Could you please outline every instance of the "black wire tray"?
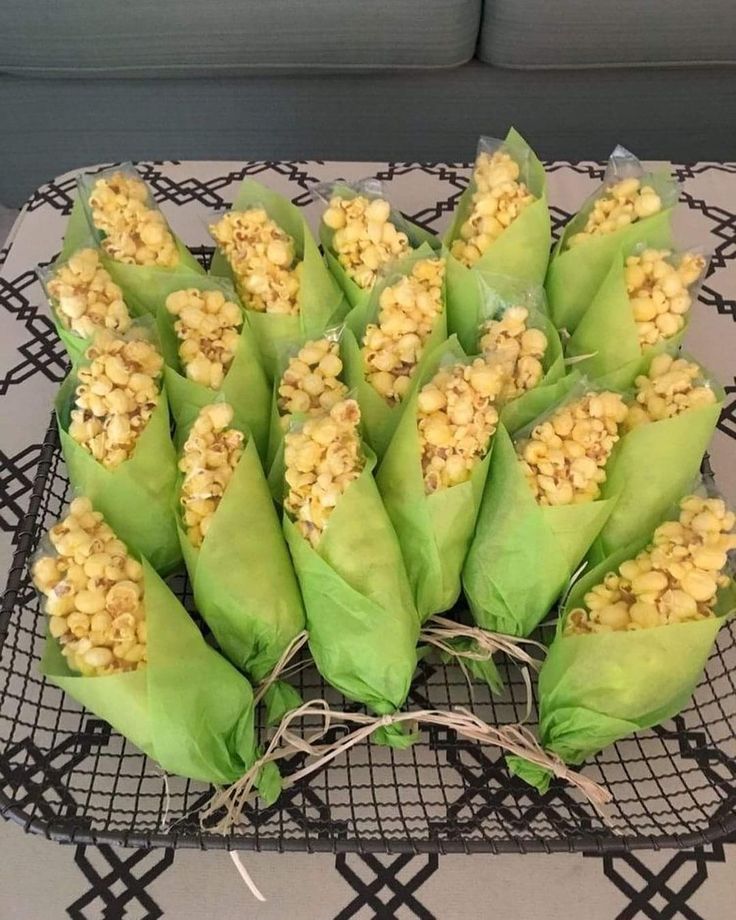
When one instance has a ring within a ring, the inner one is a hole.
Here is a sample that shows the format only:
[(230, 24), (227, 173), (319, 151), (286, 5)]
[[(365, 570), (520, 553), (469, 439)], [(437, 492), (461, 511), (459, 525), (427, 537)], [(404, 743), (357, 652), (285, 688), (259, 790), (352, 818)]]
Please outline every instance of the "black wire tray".
[[(275, 806), (248, 808), (243, 823), (226, 837), (201, 832), (197, 813), (212, 792), (205, 784), (164, 776), (152, 761), (41, 677), (38, 665), (46, 623), (29, 576), (29, 564), (39, 539), (60, 516), (71, 495), (53, 422), (45, 439), (28, 513), (16, 533), (17, 547), (0, 616), (0, 813), (30, 831), (64, 843), (302, 851), (408, 852), (419, 853), (577, 851), (602, 852), (702, 845), (736, 832), (736, 623), (726, 625), (690, 706), (664, 726), (611, 747), (585, 766), (585, 773), (608, 788), (614, 797), (607, 827), (577, 792), (558, 779), (544, 797), (506, 771), (501, 751), (462, 740), (445, 728), (429, 727), (411, 749), (398, 752), (366, 741), (285, 792)], [(421, 664), (409, 698), (408, 708), (467, 706), (492, 725), (513, 722), (525, 717), (526, 689), (518, 668), (500, 661), (506, 692), (496, 699), (478, 682), (471, 691), (458, 665)], [(324, 685), (313, 667), (305, 669), (296, 680), (304, 699), (325, 697), (337, 707), (356, 708)], [(192, 611), (187, 577), (179, 575), (169, 581)], [(301, 755), (282, 763), (283, 772), (294, 772), (302, 763)], [(331, 728), (332, 740), (344, 729)]]

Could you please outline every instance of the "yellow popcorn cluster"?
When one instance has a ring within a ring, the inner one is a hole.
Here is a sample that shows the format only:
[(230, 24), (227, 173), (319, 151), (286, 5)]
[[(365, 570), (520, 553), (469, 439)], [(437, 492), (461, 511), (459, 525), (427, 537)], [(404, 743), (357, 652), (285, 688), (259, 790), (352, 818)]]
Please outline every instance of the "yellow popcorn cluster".
[(571, 236), (567, 242), (568, 247), (576, 246), (593, 236), (609, 234), (647, 217), (652, 216), (662, 210), (662, 201), (655, 189), (649, 185), (643, 185), (640, 179), (633, 177), (623, 179), (608, 187), (595, 201), (583, 230)]
[(524, 473), (538, 503), (543, 506), (576, 504), (595, 500), (600, 492), (600, 486), (606, 479), (605, 466), (615, 444), (619, 439), (618, 429), (627, 416), (627, 407), (620, 395), (612, 392), (605, 391), (587, 394), (554, 412), (550, 417), (532, 430), (530, 438), (519, 443), (517, 450)]
[(519, 180), (520, 170), (518, 163), (505, 151), (498, 150), (492, 153), (482, 151), (476, 159), (473, 176), (476, 189), (472, 197), (472, 209), (470, 215), (460, 228), (460, 238), (452, 242), (451, 254), (468, 267), (472, 267), (482, 256), (487, 249), (535, 198), (524, 183)]
[(238, 293), (249, 310), (285, 315), (298, 315), (301, 263), (296, 263), (295, 241), (268, 214), (263, 207), (255, 207), (242, 211), (230, 211), (208, 229), (228, 260), (233, 272)]
[(91, 337), (98, 329), (107, 329), (123, 333), (129, 328), (131, 320), (121, 290), (101, 264), (97, 250), (89, 248), (79, 250), (56, 269), (46, 284), (48, 294), (56, 306), (56, 311), (62, 325), (77, 335), (86, 338)]
[(500, 362), (504, 376), (504, 383), (498, 398), (503, 401), (514, 399), (536, 386), (543, 377), (544, 371), (542, 362), (548, 343), (545, 333), (541, 330), (528, 325), (529, 311), (525, 306), (517, 305), (507, 309), (501, 318), (489, 320), (481, 328), (480, 349), (487, 359)]
[(398, 229), (390, 219), (390, 203), (382, 198), (370, 199), (359, 195), (353, 198), (333, 196), (322, 218), (325, 225), (334, 231), (332, 245), (338, 260), (348, 275), (360, 288), (367, 289), (372, 287), (382, 267), (408, 253), (410, 246), (407, 235)]
[(40, 557), (33, 565), (32, 575), (35, 586), (45, 597), (51, 635), (58, 640), (70, 668), (86, 676), (101, 676), (135, 670), (145, 665), (147, 658), (147, 640), (142, 565), (128, 554), (125, 544), (117, 538), (100, 513), (94, 511), (89, 499), (79, 497), (71, 503), (68, 516), (50, 530), (49, 536), (57, 555)]
[(145, 266), (174, 267), (180, 262), (175, 240), (166, 223), (164, 216), (155, 208), (149, 206), (149, 190), (141, 178), (121, 172), (116, 172), (110, 176), (99, 178), (94, 184), (89, 200), (94, 226), (105, 234), (101, 245), (114, 260), (124, 263)]
[(391, 403), (398, 403), (407, 392), (412, 376), (423, 353), (425, 345), (443, 308), (442, 292), (445, 270), (445, 259), (421, 259), (412, 266), (411, 272), (393, 284), (385, 287), (380, 293), (378, 323), (368, 325), (363, 338), (362, 349), (365, 371), (368, 380), (379, 395)]
[(624, 427), (629, 430), (643, 424), (675, 416), (683, 412), (703, 406), (715, 404), (716, 395), (711, 387), (704, 383), (699, 383), (702, 373), (698, 365), (683, 358), (674, 359), (670, 354), (660, 354), (652, 360), (647, 374), (640, 375), (635, 379), (636, 393), (636, 402), (629, 408)]
[(151, 344), (142, 340), (124, 340), (104, 332), (99, 334), (94, 343), (85, 353), (91, 364), (79, 368), (74, 408), (71, 412), (69, 435), (108, 469), (116, 468), (133, 454), (137, 439), (144, 429), (158, 402), (160, 389), (157, 379), (162, 369), (163, 359)]
[(184, 473), (180, 499), (188, 538), (193, 546), (200, 547), (208, 531), (215, 513), (242, 455), (244, 436), (242, 432), (228, 427), (232, 423), (234, 412), (228, 403), (215, 403), (203, 407), (193, 425), (184, 446), (179, 465), (180, 471)]
[(728, 586), (731, 580), (725, 572), (728, 552), (736, 548), (736, 537), (733, 533), (735, 517), (722, 500), (689, 496), (682, 500), (679, 520), (666, 522), (655, 530), (652, 542), (632, 560), (623, 562), (616, 573), (611, 572), (583, 598), (586, 606), (571, 610), (565, 625), (565, 635), (644, 629), (714, 617), (718, 590)]
[(356, 400), (346, 399), (335, 404), (328, 413), (307, 420), (301, 430), (286, 432), (284, 457), (286, 469), (285, 476), (288, 492), (283, 506), (294, 519), (298, 530), (313, 546), (317, 545), (341, 496), (350, 484), (360, 476), (365, 462), (361, 447), (359, 428), (360, 410)]
[(476, 359), (470, 364), (456, 364), (443, 367), (418, 393), (417, 418), (425, 490), (428, 494), (468, 481), (475, 466), (486, 454), (497, 426), (499, 415), (494, 403), (504, 382), (499, 369), (488, 365), (481, 359)]
[(338, 378), (344, 367), (339, 356), (339, 343), (325, 337), (307, 342), (289, 361), (278, 388), (278, 408), (283, 429), (287, 430), (292, 413), (305, 414), (313, 416), (330, 410), (336, 403), (344, 399), (348, 392), (348, 387)]
[(174, 329), (180, 341), (179, 355), (188, 378), (211, 389), (219, 389), (235, 355), (243, 322), (242, 311), (237, 303), (227, 300), (221, 291), (190, 288), (173, 292), (167, 297), (165, 305), (169, 313), (178, 317)]
[(692, 305), (692, 297), (688, 290), (699, 278), (705, 266), (705, 257), (695, 252), (684, 253), (677, 265), (672, 260), (673, 253), (669, 250), (644, 249), (640, 254), (630, 256), (626, 259), (625, 278), (627, 291), (636, 324), (641, 347), (650, 346), (664, 339), (674, 336), (684, 327), (686, 315)]

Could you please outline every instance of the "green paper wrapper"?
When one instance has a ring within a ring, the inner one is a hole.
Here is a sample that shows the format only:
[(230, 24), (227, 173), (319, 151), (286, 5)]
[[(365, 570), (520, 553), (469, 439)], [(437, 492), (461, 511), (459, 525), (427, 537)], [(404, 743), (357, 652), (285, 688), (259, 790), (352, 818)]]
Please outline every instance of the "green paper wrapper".
[[(178, 265), (171, 267), (133, 265), (116, 261), (103, 252), (102, 261), (104, 266), (114, 280), (123, 290), (127, 305), (135, 304), (137, 311), (146, 311), (155, 315), (161, 299), (161, 289), (167, 286), (170, 276), (183, 270), (203, 275), (205, 271), (180, 239), (169, 229), (174, 237), (179, 256)], [(89, 198), (96, 180), (120, 172), (141, 178), (131, 163), (125, 163), (119, 166), (92, 174), (83, 174), (78, 177), (78, 192), (90, 231), (99, 247), (106, 235), (94, 226), (89, 205)], [(158, 207), (150, 194), (148, 204), (152, 207)]]
[(520, 305), (529, 309), (529, 325), (542, 330), (547, 337), (548, 347), (543, 359), (544, 376), (535, 388), (504, 404), (501, 413), (501, 420), (512, 434), (526, 425), (562, 396), (566, 389), (566, 384), (559, 386), (565, 375), (565, 366), (559, 334), (547, 314), (544, 290), (540, 285), (530, 285), (517, 278), (483, 272), (474, 272), (476, 295), (465, 300), (461, 308), (455, 303), (454, 330), (466, 354), (480, 353), (481, 328), (488, 320), (498, 318), (511, 306)]
[[(375, 285), (367, 299), (362, 299), (350, 312), (345, 320), (346, 329), (342, 341), (342, 352), (345, 379), (350, 389), (355, 393), (361, 409), (361, 423), (365, 440), (381, 460), (396, 429), (416, 383), (421, 377), (423, 367), (433, 350), (447, 339), (446, 316), (445, 308), (439, 316), (425, 344), (423, 354), (415, 369), (410, 390), (399, 403), (389, 404), (366, 379), (361, 344), (368, 324), (377, 322), (380, 295), (385, 287), (396, 283), (400, 277), (409, 274), (416, 261), (433, 257), (433, 251), (428, 244), (423, 244), (407, 257), (391, 266), (383, 277)], [(446, 294), (442, 300), (446, 304)]]
[[(332, 241), (335, 232), (320, 220), (319, 237), (329, 270), (340, 286), (352, 309), (369, 299), (371, 291), (360, 287), (349, 277), (334, 252)], [(381, 181), (374, 179), (365, 179), (352, 183), (340, 181), (319, 184), (312, 189), (313, 195), (328, 204), (331, 197), (354, 198), (360, 195), (370, 199), (386, 198)], [(399, 211), (392, 207), (389, 219), (398, 229), (406, 234), (412, 249), (416, 249), (426, 243), (433, 250), (439, 249), (440, 241), (435, 235), (409, 220)]]
[(419, 388), (432, 378), (442, 364), (468, 361), (454, 335), (429, 356), (414, 392), (410, 398), (378, 472), (377, 479), (379, 489), (399, 540), (416, 606), (422, 623), (431, 615), (451, 608), (460, 596), (460, 577), (475, 525), (487, 476), (493, 443), (484, 459), (476, 465), (467, 482), (426, 495), (421, 466), (421, 455), (417, 425), (417, 397)]
[[(642, 349), (639, 343), (638, 333), (626, 287), (625, 276), (626, 257), (632, 253), (631, 249), (625, 249), (613, 258), (610, 269), (566, 346), (567, 356), (587, 356), (576, 363), (576, 367), (584, 374), (592, 379), (600, 380), (608, 386), (624, 389), (632, 385), (635, 378), (656, 354), (677, 348), (681, 343), (687, 330), (692, 309), (688, 312), (684, 328), (674, 336)], [(696, 285), (690, 287), (691, 296), (696, 299)]]
[[(555, 248), (547, 273), (546, 286), (552, 319), (558, 328), (574, 332), (621, 249), (631, 249), (638, 244), (667, 249), (673, 248), (671, 222), (673, 210), (678, 194), (677, 184), (668, 169), (645, 173), (640, 162), (624, 148), (616, 148), (610, 159), (603, 185), (567, 224)], [(570, 249), (565, 248), (568, 238), (584, 227), (595, 200), (606, 187), (628, 176), (640, 177), (643, 183), (653, 186), (661, 197), (664, 209), (655, 215), (638, 221), (613, 233), (594, 237)]]
[[(642, 425), (625, 434), (615, 446), (607, 467), (607, 479), (601, 490), (602, 497), (615, 500), (616, 506), (593, 546), (590, 557), (596, 563), (610, 553), (652, 532), (657, 522), (691, 487), (698, 475), (702, 459), (717, 424), (725, 396), (723, 389), (713, 382), (717, 403), (684, 412), (674, 417)], [(710, 378), (709, 372), (704, 371), (703, 377)]]
[[(284, 197), (252, 179), (246, 179), (241, 185), (232, 206), (232, 210), (244, 210), (258, 206), (263, 207), (271, 218), (294, 239), (296, 257), (301, 263), (300, 289), (298, 298), (299, 314), (292, 316), (271, 314), (247, 310), (248, 317), (260, 351), (265, 369), (271, 381), (276, 377), (279, 356), (298, 343), (319, 336), (330, 326), (340, 321), (347, 308), (339, 288), (322, 261), (318, 248), (301, 210)], [(223, 254), (217, 250), (212, 262), (211, 274), (234, 280), (229, 263)]]
[(496, 433), (491, 466), (475, 533), (463, 570), (463, 585), (475, 622), (483, 628), (508, 635), (527, 637), (547, 614), (562, 593), (613, 509), (614, 500), (600, 500), (583, 504), (547, 507), (538, 505), (526, 480), (513, 443), (502, 425)]
[[(736, 603), (736, 593), (733, 586), (718, 593), (717, 618), (640, 630), (567, 636), (562, 634), (567, 613), (581, 604), (584, 594), (627, 559), (633, 558), (651, 540), (649, 536), (611, 555), (574, 585), (558, 623), (557, 632), (539, 676), (540, 742), (545, 749), (557, 754), (567, 763), (578, 764), (621, 738), (662, 723), (685, 708), (702, 674), (718, 632)], [(543, 792), (547, 790), (551, 776), (549, 772), (518, 757), (507, 757), (510, 770)]]
[(72, 371), (62, 384), (55, 402), (57, 421), (62, 449), (70, 481), (75, 493), (88, 497), (121, 539), (135, 552), (146, 557), (155, 569), (164, 575), (180, 567), (181, 557), (174, 513), (174, 500), (177, 474), (175, 449), (171, 440), (168, 405), (163, 391), (145, 428), (138, 438), (132, 456), (111, 471), (94, 459), (90, 453), (68, 435), (68, 430), (77, 384), (76, 372)]
[[(500, 149), (509, 153), (521, 168), (520, 179), (525, 183), (537, 200), (526, 208), (520, 214), (487, 249), (471, 270), (452, 256), (448, 261), (448, 326), (450, 333), (457, 332), (464, 349), (468, 347), (460, 334), (463, 314), (478, 297), (476, 272), (496, 274), (515, 278), (529, 285), (540, 285), (544, 283), (552, 240), (547, 195), (546, 175), (543, 165), (520, 134), (512, 127), (504, 141), (481, 137), (478, 147), (478, 153)], [(451, 225), (444, 238), (445, 245), (450, 249), (453, 241), (460, 237), (460, 229), (470, 215), (473, 207), (472, 197), (476, 190), (473, 179), (461, 197)]]
[[(148, 664), (143, 668), (126, 674), (95, 677), (79, 676), (70, 670), (57, 642), (48, 635), (41, 664), (43, 674), (91, 712), (108, 722), (112, 727), (159, 764), (165, 772), (219, 785), (234, 782), (251, 766), (257, 756), (253, 714), (253, 695), (248, 681), (207, 644), (181, 604), (144, 558), (144, 591), (147, 627)], [(262, 774), (259, 789), (270, 804), (279, 796), (279, 778), (276, 770), (267, 770)]]
[(196, 288), (200, 290), (221, 290), (228, 300), (240, 303), (231, 285), (221, 279), (181, 272), (172, 281), (170, 289), (162, 290), (157, 315), (157, 324), (162, 353), (165, 361), (164, 380), (173, 417), (180, 428), (202, 407), (223, 398), (233, 407), (236, 426), (247, 429), (252, 434), (261, 457), (265, 457), (268, 439), (270, 388), (264, 371), (254, 334), (249, 323), (250, 317), (246, 312), (236, 353), (219, 390), (213, 390), (186, 377), (178, 352), (180, 342), (174, 330), (176, 318), (166, 310), (165, 301), (169, 294), (185, 288)]
[[(366, 464), (359, 478), (351, 483), (341, 497), (316, 548), (303, 538), (289, 518), (284, 514), (283, 525), (304, 600), (311, 653), (322, 676), (348, 698), (360, 702), (379, 714), (391, 713), (401, 707), (406, 699), (417, 662), (419, 623), (402, 561), (399, 545), (373, 479), (374, 456), (366, 449)], [(413, 740), (395, 726), (381, 733), (382, 741), (402, 748)]]
[[(179, 538), (193, 590), (195, 603), (226, 657), (255, 682), (261, 681), (273, 668), (290, 642), (304, 627), (304, 612), (291, 561), (253, 440), (247, 438), (244, 451), (216, 511), (201, 547), (196, 549), (189, 541), (181, 515), (177, 515)], [(181, 495), (181, 477), (176, 495)]]

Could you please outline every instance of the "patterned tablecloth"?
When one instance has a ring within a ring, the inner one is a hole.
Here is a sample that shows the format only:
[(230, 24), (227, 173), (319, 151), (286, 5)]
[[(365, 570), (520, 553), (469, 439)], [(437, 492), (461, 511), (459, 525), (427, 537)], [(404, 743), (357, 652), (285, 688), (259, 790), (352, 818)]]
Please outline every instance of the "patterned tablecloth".
[[(441, 861), (435, 856), (251, 856), (246, 859), (272, 901), (258, 910), (258, 918), (282, 918), (297, 910), (305, 918), (419, 918), (472, 916), (597, 918), (680, 917), (720, 920), (736, 892), (727, 870), (712, 872), (727, 851), (721, 843), (687, 852), (586, 859), (582, 857), (448, 857)], [(204, 871), (193, 876), (197, 854), (161, 850), (149, 853), (80, 846), (74, 851), (28, 837), (9, 825), (0, 829), (0, 916), (50, 920), (66, 913), (75, 918), (159, 917), (164, 912), (178, 920), (198, 917), (202, 906), (225, 919), (250, 910), (236, 878), (221, 861), (213, 872), (216, 853), (201, 857)], [(8, 566), (13, 534), (26, 509), (53, 395), (65, 372), (64, 352), (56, 337), (35, 272), (36, 265), (50, 262), (56, 256), (75, 192), (75, 176), (71, 172), (40, 188), (24, 207), (0, 255), (0, 304), (3, 310), (0, 376), (2, 415), (2, 539), (0, 560)], [(252, 175), (303, 206), (314, 228), (319, 212), (308, 191), (317, 182), (337, 177), (352, 179), (375, 175), (384, 181), (388, 197), (414, 221), (441, 233), (468, 179), (469, 167), (451, 164), (156, 162), (138, 165), (174, 229), (206, 264), (211, 250), (205, 222), (206, 213), (229, 205), (242, 178)], [(699, 164), (675, 168), (683, 187), (675, 227), (681, 245), (704, 245), (714, 253), (687, 340), (687, 346), (726, 386), (727, 401), (712, 447), (712, 462), (720, 489), (736, 503), (736, 376), (736, 164)], [(553, 163), (548, 165), (553, 230), (557, 230), (601, 180), (602, 166), (592, 163)], [(49, 883), (39, 890), (33, 882), (41, 860)], [(71, 873), (72, 855), (87, 882)]]

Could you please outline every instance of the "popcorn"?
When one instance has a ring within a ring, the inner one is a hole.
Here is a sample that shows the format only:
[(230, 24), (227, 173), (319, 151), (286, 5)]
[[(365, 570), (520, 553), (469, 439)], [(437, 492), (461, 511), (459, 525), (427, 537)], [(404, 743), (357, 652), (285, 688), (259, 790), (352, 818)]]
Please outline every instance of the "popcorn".
[(472, 197), (473, 206), (469, 217), (460, 228), (460, 237), (451, 244), (451, 254), (468, 267), (472, 267), (483, 255), (488, 248), (519, 215), (522, 211), (536, 200), (526, 185), (519, 180), (520, 167), (511, 156), (501, 149), (491, 153), (483, 151), (476, 158), (473, 177), (476, 187)]
[(656, 356), (651, 362), (648, 373), (638, 376), (635, 381), (636, 391), (636, 403), (630, 407), (624, 425), (626, 430), (630, 430), (640, 425), (678, 415), (689, 410), (717, 403), (716, 395), (711, 387), (706, 384), (697, 382), (703, 373), (698, 365), (683, 358), (676, 359), (667, 353)]
[(173, 292), (166, 298), (166, 308), (170, 314), (178, 317), (174, 329), (180, 341), (179, 355), (188, 378), (211, 389), (219, 389), (232, 362), (238, 345), (243, 319), (241, 308), (237, 303), (227, 300), (221, 291), (190, 288)]
[(339, 356), (339, 343), (328, 338), (321, 338), (307, 342), (289, 361), (278, 387), (278, 407), (283, 430), (288, 429), (292, 413), (304, 414), (312, 416), (318, 415), (330, 410), (335, 404), (347, 397), (348, 387), (338, 378), (344, 367)]
[(365, 462), (361, 447), (359, 428), (360, 410), (356, 400), (346, 399), (335, 404), (328, 413), (308, 419), (301, 430), (286, 432), (284, 458), (286, 468), (285, 477), (289, 489), (283, 506), (294, 519), (298, 530), (313, 546), (317, 545), (341, 496), (352, 482), (360, 476)]
[(578, 245), (593, 236), (609, 234), (645, 218), (652, 216), (662, 210), (662, 201), (655, 189), (649, 185), (643, 185), (640, 179), (632, 177), (621, 180), (610, 186), (595, 200), (583, 230), (572, 235), (567, 242), (568, 248)]
[(398, 403), (407, 392), (413, 374), (423, 353), (425, 345), (443, 308), (442, 290), (445, 268), (445, 259), (421, 259), (414, 264), (409, 274), (382, 290), (379, 301), (378, 324), (368, 324), (363, 338), (362, 351), (367, 380), (388, 403)]
[(50, 635), (58, 640), (69, 667), (85, 676), (100, 676), (133, 671), (144, 666), (147, 660), (147, 640), (142, 565), (130, 555), (99, 512), (95, 512), (89, 499), (80, 497), (71, 502), (68, 516), (48, 533), (57, 555), (40, 557), (33, 565), (32, 575), (35, 586), (45, 596)]
[(418, 395), (417, 422), (421, 452), (421, 460), (425, 489), (428, 494), (468, 481), (476, 464), (487, 454), (491, 438), (496, 429), (499, 416), (494, 403), (503, 387), (503, 377), (498, 368), (487, 365), (482, 359), (476, 359), (470, 364), (456, 364), (442, 367), (428, 384), (424, 385)]
[(547, 338), (543, 331), (528, 325), (529, 312), (527, 308), (518, 305), (509, 307), (500, 319), (487, 321), (481, 329), (480, 348), (487, 360), (497, 360), (502, 364), (505, 380), (498, 399), (505, 401), (514, 399), (536, 386), (544, 375), (542, 360), (548, 345)]
[(688, 289), (698, 280), (705, 266), (705, 258), (697, 253), (684, 253), (678, 265), (672, 262), (673, 253), (669, 250), (644, 249), (640, 254), (629, 256), (626, 260), (625, 277), (627, 292), (636, 324), (641, 347), (654, 345), (661, 340), (674, 336), (684, 327), (686, 315), (692, 305), (692, 297)]
[(118, 339), (108, 332), (101, 332), (85, 353), (91, 364), (79, 368), (74, 408), (71, 412), (69, 435), (108, 469), (114, 469), (131, 456), (135, 448), (137, 439), (147, 424), (158, 402), (160, 391), (157, 379), (162, 369), (163, 360), (154, 347), (146, 341)]
[(96, 180), (89, 198), (94, 226), (105, 234), (101, 244), (104, 250), (115, 260), (122, 263), (146, 266), (175, 267), (180, 260), (175, 240), (161, 212), (149, 205), (149, 192), (145, 183), (138, 177), (119, 171)]
[(334, 231), (332, 245), (339, 261), (350, 278), (362, 289), (372, 288), (382, 267), (408, 253), (410, 245), (407, 235), (398, 229), (390, 219), (390, 202), (380, 198), (371, 199), (359, 195), (353, 198), (333, 196), (322, 218), (325, 225)]
[(89, 339), (98, 329), (107, 329), (123, 333), (129, 328), (131, 321), (121, 290), (101, 264), (97, 250), (88, 248), (79, 250), (71, 256), (69, 260), (56, 268), (46, 284), (48, 294), (54, 303), (59, 320), (63, 326), (79, 336)]
[(188, 539), (194, 547), (200, 547), (209, 529), (216, 511), (243, 453), (244, 436), (242, 432), (228, 427), (232, 423), (234, 412), (228, 403), (213, 403), (202, 408), (193, 425), (184, 446), (179, 465), (180, 471), (184, 473), (180, 498)]
[(547, 420), (533, 428), (530, 438), (522, 441), (517, 445), (517, 452), (525, 475), (538, 504), (545, 506), (577, 504), (595, 500), (600, 493), (600, 486), (606, 479), (605, 467), (615, 443), (619, 440), (619, 427), (627, 416), (627, 407), (619, 394), (605, 391), (589, 393), (577, 400), (558, 409)]
[(733, 532), (735, 517), (722, 500), (691, 495), (681, 500), (679, 520), (665, 522), (656, 529), (651, 543), (632, 560), (624, 561), (615, 572), (611, 572), (583, 598), (586, 606), (571, 610), (565, 625), (565, 635), (644, 629), (714, 617), (718, 590), (729, 585), (732, 579), (725, 573), (728, 552), (736, 548), (736, 536)]
[(254, 311), (285, 315), (298, 315), (301, 267), (303, 263), (296, 263), (295, 240), (273, 221), (263, 207), (255, 207), (242, 211), (230, 211), (208, 229), (231, 265), (238, 292), (246, 307)]

